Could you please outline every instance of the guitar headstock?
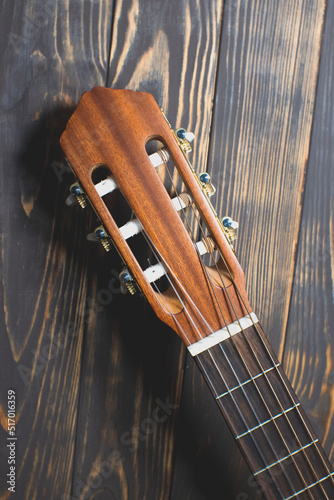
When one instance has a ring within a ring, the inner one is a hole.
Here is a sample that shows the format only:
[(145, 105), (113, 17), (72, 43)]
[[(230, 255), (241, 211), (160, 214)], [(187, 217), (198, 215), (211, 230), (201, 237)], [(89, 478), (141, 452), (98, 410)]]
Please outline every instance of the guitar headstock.
[[(193, 136), (182, 128), (174, 131), (152, 96), (148, 93), (97, 87), (83, 95), (61, 138), (61, 145), (70, 166), (77, 179), (71, 188), (71, 197), (84, 207), (87, 202), (92, 206), (100, 222), (94, 234), (107, 250), (114, 244), (125, 265), (120, 274), (121, 282), (133, 293), (137, 288), (143, 293), (158, 316), (178, 333), (185, 343), (189, 345), (234, 322), (250, 313), (251, 309), (246, 296), (243, 273), (233, 251), (234, 227), (230, 218), (220, 221), (209, 199), (214, 190), (207, 173), (196, 174), (187, 158)], [(121, 222), (107, 201), (116, 191), (120, 193), (126, 205), (130, 207), (131, 219), (127, 222)], [(141, 263), (133, 248), (132, 241), (140, 236), (147, 247), (148, 265)], [(152, 144), (159, 144), (158, 152), (149, 151)], [(193, 236), (196, 229), (199, 235), (198, 240)]]

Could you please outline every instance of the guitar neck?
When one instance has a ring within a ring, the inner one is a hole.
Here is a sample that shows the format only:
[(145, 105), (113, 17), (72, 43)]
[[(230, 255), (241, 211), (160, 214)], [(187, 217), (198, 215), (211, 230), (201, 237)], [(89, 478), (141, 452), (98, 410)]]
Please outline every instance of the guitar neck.
[[(146, 297), (157, 315), (181, 337), (196, 360), (228, 423), (267, 499), (334, 499), (334, 488), (330, 465), (294, 393), (262, 331), (248, 301), (244, 275), (233, 251), (234, 232), (237, 225), (230, 217), (219, 218), (209, 200), (214, 190), (207, 172), (196, 174), (185, 155), (191, 149), (185, 129), (173, 130), (152, 96), (146, 93), (97, 87), (84, 94), (60, 141), (67, 159), (78, 179), (71, 187), (71, 194), (80, 206), (85, 206), (87, 197), (98, 217), (99, 224), (94, 233), (107, 250), (113, 242), (125, 265), (119, 277), (132, 294), (139, 289)], [(131, 209), (130, 220), (120, 227), (112, 214), (114, 205), (101, 198), (119, 188), (125, 202)], [(127, 240), (142, 232), (149, 252), (157, 262), (144, 270)], [(145, 148), (154, 139), (161, 141), (163, 148), (158, 155), (164, 166), (161, 172)], [(191, 217), (200, 222), (202, 239), (195, 242), (187, 222)], [(160, 290), (158, 282), (163, 275), (167, 278), (169, 288)], [(178, 186), (173, 179), (182, 179), (182, 192), (178, 193)], [(205, 253), (210, 254), (210, 266), (201, 259)], [(185, 209), (185, 217), (179, 215)]]
[(233, 335), (223, 335), (219, 338), (193, 344), (189, 348), (213, 394), (244, 456), (266, 499), (334, 499), (334, 484), (330, 464), (308, 421), (306, 416), (266, 337), (258, 322), (254, 322), (245, 328), (234, 325)]

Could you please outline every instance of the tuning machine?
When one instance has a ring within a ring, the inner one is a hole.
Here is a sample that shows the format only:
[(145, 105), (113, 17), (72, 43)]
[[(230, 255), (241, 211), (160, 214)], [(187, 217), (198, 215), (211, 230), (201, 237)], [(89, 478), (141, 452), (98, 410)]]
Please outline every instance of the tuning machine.
[(224, 217), (220, 219), (220, 221), (224, 229), (227, 238), (232, 248), (234, 248), (234, 243), (237, 237), (237, 230), (239, 226), (238, 222), (234, 221), (228, 216), (224, 216)]
[(102, 224), (95, 229), (94, 233), (93, 233), (96, 238), (101, 244), (102, 246), (107, 252), (111, 250), (112, 245), (112, 241)]
[(127, 290), (131, 295), (133, 295), (137, 292), (136, 286), (136, 282), (131, 274), (127, 268), (124, 268), (119, 275), (119, 277), (121, 285), (121, 292), (126, 294)]
[(182, 151), (186, 154), (191, 152), (192, 148), (190, 143), (194, 140), (195, 135), (192, 133), (181, 127), (176, 129), (173, 129), (162, 108), (160, 108), (161, 112), (169, 127), (174, 134)]
[(193, 150), (190, 143), (194, 140), (195, 135), (191, 132), (187, 132), (184, 128), (179, 128), (175, 130), (174, 131), (174, 132), (177, 138), (179, 144), (182, 149), (183, 149), (184, 153), (189, 153)]
[(66, 204), (69, 206), (78, 203), (82, 209), (86, 208), (87, 204), (85, 194), (82, 188), (79, 183), (77, 181), (71, 185), (70, 188), (70, 194), (66, 200)]
[(211, 181), (210, 175), (206, 172), (200, 172), (197, 176), (198, 178), (203, 191), (209, 197), (213, 196), (215, 194), (216, 190)]

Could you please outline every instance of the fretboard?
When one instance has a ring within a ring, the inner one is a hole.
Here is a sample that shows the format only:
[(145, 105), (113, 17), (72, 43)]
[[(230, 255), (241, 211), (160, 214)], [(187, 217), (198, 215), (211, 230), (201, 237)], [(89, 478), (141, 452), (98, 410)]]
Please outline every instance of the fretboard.
[(266, 499), (329, 500), (334, 499), (334, 478), (331, 466), (317, 438), (314, 433), (298, 400), (258, 322), (237, 333), (233, 332), (232, 337), (224, 331), (223, 340), (208, 348), (210, 341), (199, 344), (198, 349), (193, 344), (191, 351), (252, 471)]

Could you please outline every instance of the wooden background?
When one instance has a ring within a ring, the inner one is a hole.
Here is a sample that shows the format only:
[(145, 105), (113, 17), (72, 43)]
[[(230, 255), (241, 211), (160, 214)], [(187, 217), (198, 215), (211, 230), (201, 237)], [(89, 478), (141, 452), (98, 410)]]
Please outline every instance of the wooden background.
[[(197, 170), (208, 169), (218, 190), (214, 200), (220, 216), (228, 214), (240, 222), (237, 254), (246, 273), (249, 297), (332, 463), (334, 459), (333, 325), (334, 321), (333, 134), (334, 4), (323, 0), (214, 0), (207, 2), (196, 0), (25, 0), (3, 0), (0, 7), (1, 189), (1, 331), (0, 344), (1, 404), (0, 497), (4, 499), (185, 500), (247, 500), (261, 497), (207, 389), (178, 338), (159, 322), (140, 298), (120, 295), (116, 277), (121, 265), (115, 253), (106, 256), (84, 236), (93, 229), (92, 215), (67, 208), (64, 203), (72, 179), (64, 165), (58, 139), (82, 93), (96, 85), (150, 91), (174, 124), (196, 132), (192, 161)], [(16, 494), (7, 491), (7, 389), (15, 389), (17, 407)]]

